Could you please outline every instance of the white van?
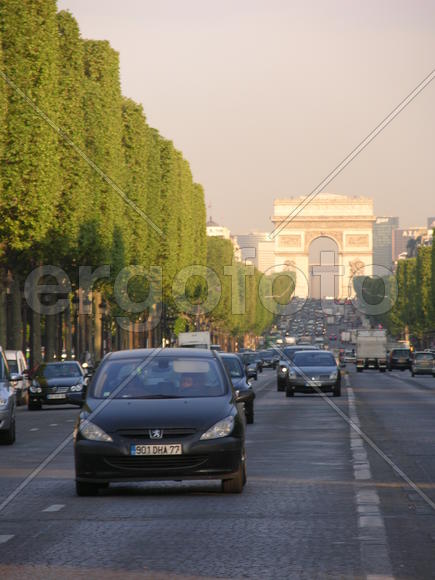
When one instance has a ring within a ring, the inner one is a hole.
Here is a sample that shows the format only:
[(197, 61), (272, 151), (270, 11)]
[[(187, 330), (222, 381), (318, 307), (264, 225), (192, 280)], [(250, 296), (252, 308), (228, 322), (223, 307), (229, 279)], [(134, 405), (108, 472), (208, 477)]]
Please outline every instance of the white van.
[(17, 405), (27, 404), (29, 383), (28, 374), (28, 367), (26, 359), (22, 351), (6, 350), (5, 353), (11, 376), (10, 383), (15, 393)]

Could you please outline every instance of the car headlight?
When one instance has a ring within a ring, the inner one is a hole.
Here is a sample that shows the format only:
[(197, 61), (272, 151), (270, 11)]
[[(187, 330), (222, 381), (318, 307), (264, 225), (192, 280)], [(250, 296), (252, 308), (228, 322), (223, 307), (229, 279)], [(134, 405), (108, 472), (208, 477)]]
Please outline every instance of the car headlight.
[(2, 398), (0, 398), (0, 407), (3, 407), (7, 405), (8, 401), (8, 399)]
[(335, 371), (331, 373), (329, 377), (331, 379), (329, 380), (334, 380), (338, 378), (338, 373), (339, 372)]
[(285, 366), (280, 366), (280, 372), (285, 373), (288, 371), (287, 367)]
[(100, 427), (95, 424), (91, 422), (86, 420), (82, 420), (79, 429), (82, 436), (86, 439), (94, 441), (111, 442), (113, 441), (112, 437), (106, 433)]
[(219, 421), (205, 432), (200, 438), (202, 440), (207, 440), (221, 438), (228, 436), (232, 431), (234, 427), (234, 416), (229, 416)]
[(82, 391), (83, 387), (81, 384), (79, 384), (71, 386), (70, 390), (73, 392), (78, 392)]
[(42, 391), (41, 387), (35, 383), (30, 386), (30, 392), (35, 393), (41, 393)]

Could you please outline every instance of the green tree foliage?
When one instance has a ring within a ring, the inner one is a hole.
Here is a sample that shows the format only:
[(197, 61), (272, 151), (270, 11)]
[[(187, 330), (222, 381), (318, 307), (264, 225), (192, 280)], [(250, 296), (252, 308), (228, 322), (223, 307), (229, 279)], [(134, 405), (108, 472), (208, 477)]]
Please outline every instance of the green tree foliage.
[[(32, 259), (36, 255), (38, 247), (43, 241), (52, 222), (60, 193), (58, 135), (50, 126), (32, 107), (20, 93), (7, 86), (7, 112), (1, 177), (3, 190), (0, 200), (0, 239), (7, 244), (6, 252), (16, 257), (18, 252), (32, 250)], [(17, 0), (3, 0), (0, 4), (0, 30), (3, 52), (3, 70), (10, 80), (41, 110), (55, 122), (59, 120), (59, 41), (56, 16), (56, 0), (34, 0), (28, 3)]]

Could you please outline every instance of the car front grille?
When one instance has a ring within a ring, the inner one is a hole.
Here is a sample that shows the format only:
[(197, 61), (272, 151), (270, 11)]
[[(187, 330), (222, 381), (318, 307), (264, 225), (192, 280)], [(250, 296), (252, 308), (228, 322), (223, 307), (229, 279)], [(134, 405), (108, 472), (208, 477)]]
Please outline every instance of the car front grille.
[[(132, 429), (118, 430), (116, 434), (127, 439), (138, 440), (142, 440), (144, 439), (151, 440), (150, 435), (151, 427), (146, 429)], [(166, 429), (162, 428), (163, 434), (162, 439), (178, 439), (187, 437), (194, 434), (196, 430), (192, 428), (170, 428)], [(152, 439), (152, 441), (157, 441), (159, 440)]]
[(65, 393), (69, 391), (69, 387), (67, 386), (61, 386), (55, 387), (57, 386), (50, 386), (52, 387), (47, 387), (43, 388), (43, 394)]
[(172, 469), (194, 469), (204, 464), (207, 460), (207, 456), (181, 456), (167, 456), (139, 457), (135, 456), (131, 457), (127, 456), (105, 458), (105, 463), (112, 468), (123, 470), (154, 471)]

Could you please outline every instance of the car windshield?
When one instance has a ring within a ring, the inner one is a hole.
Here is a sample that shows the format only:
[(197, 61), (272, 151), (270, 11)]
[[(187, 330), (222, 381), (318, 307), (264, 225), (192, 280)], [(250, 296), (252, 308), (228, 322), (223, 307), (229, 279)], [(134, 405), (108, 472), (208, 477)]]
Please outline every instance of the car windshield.
[(293, 359), (294, 364), (299, 367), (308, 367), (337, 366), (334, 358), (331, 354), (323, 352), (300, 352), (296, 353)]
[(410, 351), (406, 349), (396, 349), (392, 351), (393, 356), (400, 357), (408, 357), (410, 353)]
[(232, 379), (233, 378), (243, 378), (243, 371), (242, 367), (238, 358), (234, 357), (223, 357), (223, 361), (226, 368)]
[(265, 359), (269, 360), (273, 358), (273, 354), (270, 352), (266, 352), (262, 353), (263, 360), (264, 359)]
[(225, 383), (216, 361), (212, 359), (189, 357), (179, 357), (159, 356), (149, 360), (136, 358), (107, 360), (98, 373), (93, 388), (93, 398), (106, 398), (111, 396), (117, 399), (189, 398), (208, 397), (216, 397), (224, 395), (226, 391)]
[(256, 355), (253, 353), (244, 353), (243, 356), (244, 363), (247, 364), (252, 363), (256, 361)]
[(41, 377), (41, 373), (46, 379), (59, 378), (80, 377), (81, 373), (78, 364), (74, 363), (51, 363), (43, 365), (39, 370), (37, 374)]
[(415, 359), (420, 361), (425, 360), (433, 360), (433, 354), (431, 353), (419, 353), (415, 355)]
[(8, 364), (10, 372), (13, 373), (18, 373), (18, 367), (17, 360), (15, 359), (7, 359)]

